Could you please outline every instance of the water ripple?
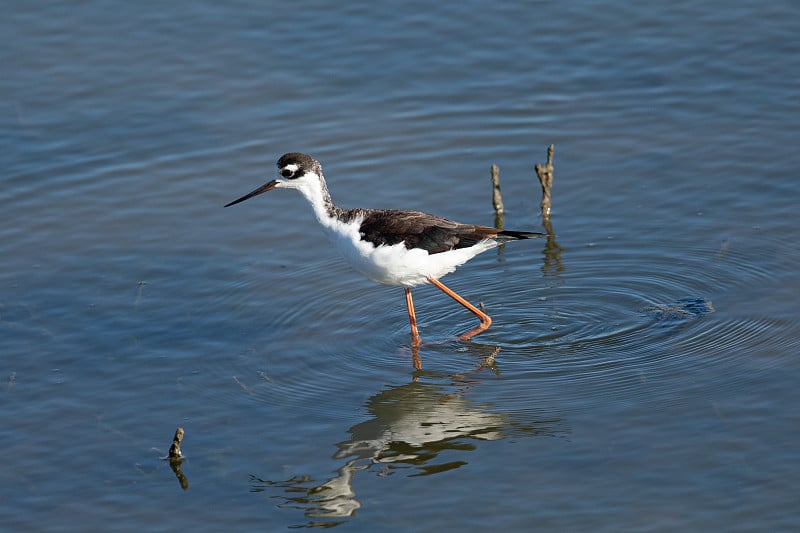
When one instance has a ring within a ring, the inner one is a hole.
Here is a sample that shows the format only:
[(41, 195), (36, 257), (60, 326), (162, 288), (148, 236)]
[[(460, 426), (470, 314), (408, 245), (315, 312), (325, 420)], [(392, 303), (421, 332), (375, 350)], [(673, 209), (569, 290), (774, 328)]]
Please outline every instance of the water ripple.
[[(542, 241), (521, 243), (481, 255), (447, 279), (448, 285), (474, 303), (483, 305), (494, 320), (492, 328), (469, 343), (451, 340), (474, 325), (474, 317), (432, 287), (415, 288), (415, 301), (424, 345), (420, 352), (424, 370), (416, 377), (436, 381), (479, 367), (484, 359), (497, 352), (497, 368), (504, 379), (532, 379), (557, 384), (584, 384), (585, 394), (627, 396), (664, 388), (670, 376), (698, 371), (773, 335), (772, 347), (779, 351), (796, 347), (796, 324), (763, 318), (736, 317), (714, 301), (731, 291), (761, 283), (785, 267), (777, 254), (773, 265), (754, 260), (780, 245), (766, 237), (745, 248), (734, 238), (709, 246), (672, 236), (656, 247), (617, 238), (574, 245), (571, 241), (583, 242), (566, 230), (555, 248)], [(227, 304), (239, 308), (238, 319), (250, 324), (248, 350), (240, 356), (243, 370), (226, 394), (241, 395), (241, 390), (256, 401), (310, 408), (319, 416), (344, 417), (333, 398), (358, 402), (366, 392), (352, 390), (347, 382), (383, 382), (389, 376), (405, 379), (414, 374), (407, 320), (401, 288), (372, 285), (349, 270), (331, 250), (283, 247), (280, 256), (285, 262), (280, 286), (261, 286), (261, 268), (275, 268), (276, 264), (250, 264), (227, 288)], [(545, 268), (548, 261), (561, 265), (555, 274)], [(559, 257), (546, 256), (559, 249)]]

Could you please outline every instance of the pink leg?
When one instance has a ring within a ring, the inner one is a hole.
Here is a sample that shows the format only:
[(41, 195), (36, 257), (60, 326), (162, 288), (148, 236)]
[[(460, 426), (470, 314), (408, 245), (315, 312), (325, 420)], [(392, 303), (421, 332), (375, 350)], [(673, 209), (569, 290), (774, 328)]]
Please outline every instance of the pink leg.
[[(463, 340), (468, 340), (489, 328), (492, 322), (491, 318), (439, 281), (433, 278), (428, 278), (428, 281), (437, 287), (449, 296), (455, 300), (475, 315), (477, 316), (480, 321), (479, 325), (458, 337)], [(412, 335), (415, 328), (415, 326), (412, 326)], [(410, 293), (407, 293), (407, 298), (410, 298)]]
[(411, 292), (411, 288), (405, 287), (405, 294), (409, 318), (412, 337), (412, 346), (413, 362), (415, 370), (421, 370), (422, 368), (421, 361), (419, 355), (419, 346), (421, 345), (421, 341), (418, 330)]
[(412, 296), (410, 288), (406, 287), (405, 290), (405, 294), (409, 318), (412, 338), (412, 343), (418, 347), (421, 343), (420, 335), (419, 335), (415, 313)]

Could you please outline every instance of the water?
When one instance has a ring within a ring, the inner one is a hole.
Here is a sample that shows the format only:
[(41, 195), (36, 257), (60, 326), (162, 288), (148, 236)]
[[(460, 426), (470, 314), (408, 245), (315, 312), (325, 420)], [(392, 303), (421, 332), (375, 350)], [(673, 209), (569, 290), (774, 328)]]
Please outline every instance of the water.
[[(333, 525), (354, 530), (646, 530), (797, 531), (799, 321), (798, 317), (797, 136), (800, 13), (794, 3), (673, 3), (645, 6), (603, 2), (519, 5), (371, 3), (369, 8), (311, 2), (297, 6), (242, 3), (13, 3), (1, 18), (0, 145), (2, 224), (0, 228), (0, 441), (6, 462), (0, 473), (0, 523), (12, 531), (266, 530)], [(276, 158), (286, 151), (308, 151), (323, 162), (334, 199), (344, 206), (411, 207), (470, 222), (492, 224), (488, 166), (500, 165), (508, 229), (538, 229), (539, 190), (531, 168), (555, 144), (554, 239), (513, 243), (478, 257), (445, 281), (469, 300), (484, 303), (495, 324), (471, 343), (447, 341), (473, 325), (474, 318), (431, 287), (414, 290), (423, 345), (421, 371), (415, 373), (401, 289), (374, 286), (346, 268), (325, 240), (299, 195), (279, 190), (226, 210), (220, 206), (272, 178)], [(179, 476), (162, 460), (177, 426), (186, 430)]]

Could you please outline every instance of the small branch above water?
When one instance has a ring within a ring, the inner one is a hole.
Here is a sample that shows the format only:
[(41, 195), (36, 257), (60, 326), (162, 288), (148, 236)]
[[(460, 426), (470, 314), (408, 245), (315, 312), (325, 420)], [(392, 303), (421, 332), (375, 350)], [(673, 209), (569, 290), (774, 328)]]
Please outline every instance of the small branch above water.
[(181, 459), (183, 456), (180, 447), (180, 445), (184, 436), (184, 431), (182, 427), (178, 427), (175, 433), (172, 444), (169, 451), (168, 456), (169, 459)]
[(549, 219), (551, 208), (551, 193), (554, 169), (553, 164), (553, 159), (554, 145), (552, 144), (548, 147), (547, 157), (547, 161), (545, 165), (535, 164), (535, 170), (542, 189), (542, 199), (540, 204), (541, 210), (541, 215), (544, 220)]
[(496, 213), (503, 213), (504, 207), (500, 190), (499, 173), (499, 167), (493, 163), (491, 166), (491, 177), (493, 190), (492, 201), (494, 209)]

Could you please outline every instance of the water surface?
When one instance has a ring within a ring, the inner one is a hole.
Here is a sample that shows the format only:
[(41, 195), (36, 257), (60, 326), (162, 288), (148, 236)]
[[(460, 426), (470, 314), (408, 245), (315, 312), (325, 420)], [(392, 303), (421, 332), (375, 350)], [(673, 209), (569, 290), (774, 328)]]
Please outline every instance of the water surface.
[[(249, 3), (109, 3), (12, 2), (1, 21), (0, 146), (3, 221), (0, 230), (0, 436), (6, 464), (0, 471), (0, 522), (12, 530), (264, 530), (334, 525), (355, 530), (642, 530), (797, 531), (799, 321), (797, 137), (800, 11), (791, 2), (636, 5), (612, 2), (506, 5), (373, 2), (370, 7)], [(516, 243), (482, 254), (445, 282), (493, 316), (493, 327), (470, 343), (448, 340), (473, 325), (474, 318), (432, 287), (415, 289), (424, 369), (415, 372), (401, 288), (372, 285), (340, 262), (298, 194), (278, 190), (227, 210), (221, 206), (274, 177), (274, 162), (284, 151), (308, 151), (322, 162), (334, 199), (343, 206), (419, 208), (465, 222), (493, 224), (488, 166), (500, 165), (508, 229), (541, 230), (534, 166), (554, 143), (553, 238)], [(186, 430), (179, 476), (162, 460), (177, 426)]]

